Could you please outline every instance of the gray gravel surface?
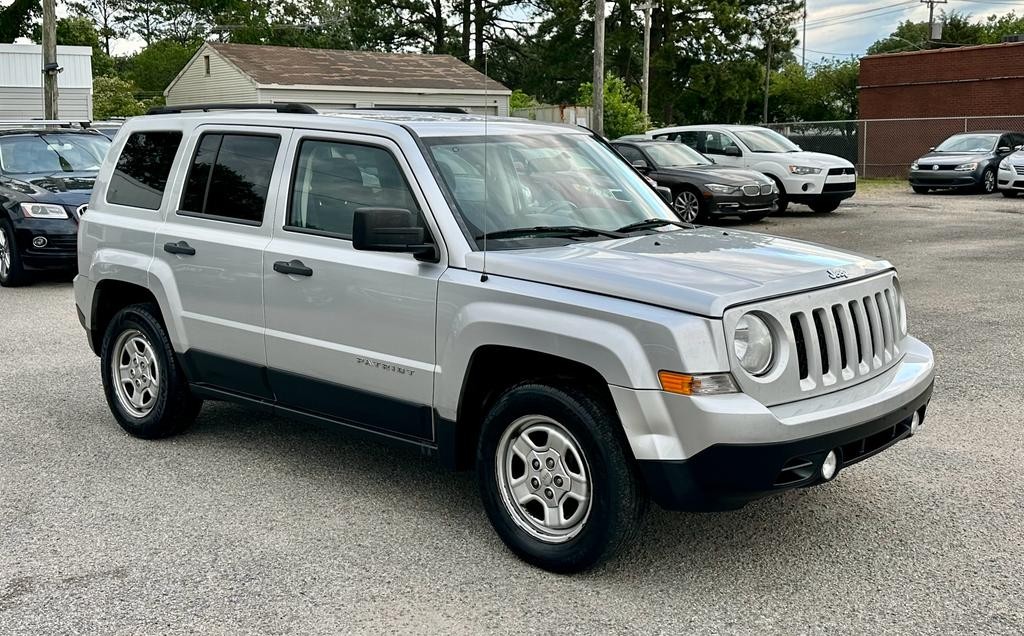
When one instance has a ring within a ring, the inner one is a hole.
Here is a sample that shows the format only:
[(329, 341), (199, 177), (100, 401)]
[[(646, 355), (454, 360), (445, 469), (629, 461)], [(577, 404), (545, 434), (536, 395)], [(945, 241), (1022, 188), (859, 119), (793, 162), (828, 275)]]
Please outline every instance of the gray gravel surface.
[(97, 360), (88, 349), (75, 316), (70, 284), (53, 280), (20, 290), (0, 289), (0, 633), (568, 633), (1017, 634), (1024, 632), (1024, 493), (1022, 410), (1024, 292), (1024, 200), (952, 195), (914, 196), (901, 187), (869, 187), (834, 215), (796, 211), (758, 223), (755, 228), (883, 256), (899, 265), (911, 313), (911, 331), (935, 347), (940, 371), (927, 423), (918, 436), (848, 471), (830, 485), (766, 499), (737, 512), (701, 515), (651, 511), (643, 539), (622, 557), (591, 573), (570, 578), (548, 574), (519, 562), (504, 548), (485, 520), (472, 474), (450, 474), (416, 453), (354, 439), (341, 432), (265, 416), (247, 407), (208, 403), (196, 427), (185, 435), (156, 443), (132, 439), (116, 426), (102, 397)]

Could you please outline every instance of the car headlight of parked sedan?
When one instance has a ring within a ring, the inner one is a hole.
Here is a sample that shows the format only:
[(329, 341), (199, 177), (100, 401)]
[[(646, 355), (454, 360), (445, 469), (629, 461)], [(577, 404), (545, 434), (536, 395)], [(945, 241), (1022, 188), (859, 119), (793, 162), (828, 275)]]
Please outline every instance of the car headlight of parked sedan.
[(789, 169), (792, 174), (799, 175), (816, 175), (821, 173), (822, 169), (820, 168), (804, 166), (790, 165)]
[(917, 170), (919, 169), (919, 165), (918, 161), (915, 160), (910, 166), (911, 171), (912, 170)]
[(721, 184), (709, 183), (704, 186), (709, 190), (717, 194), (733, 194), (739, 191), (739, 187)]
[(955, 167), (955, 171), (974, 171), (978, 166), (978, 162), (967, 163), (961, 164)]
[(26, 217), (31, 218), (54, 219), (68, 219), (67, 211), (59, 205), (36, 203), (22, 203), (20, 206), (22, 214)]
[(1006, 171), (1011, 171), (1011, 165), (1008, 157), (1002, 160), (999, 165), (999, 169)]
[(772, 333), (765, 321), (753, 314), (749, 313), (741, 317), (736, 326), (733, 337), (733, 345), (734, 353), (742, 368), (753, 376), (761, 376), (768, 372), (772, 365), (774, 358), (774, 346)]

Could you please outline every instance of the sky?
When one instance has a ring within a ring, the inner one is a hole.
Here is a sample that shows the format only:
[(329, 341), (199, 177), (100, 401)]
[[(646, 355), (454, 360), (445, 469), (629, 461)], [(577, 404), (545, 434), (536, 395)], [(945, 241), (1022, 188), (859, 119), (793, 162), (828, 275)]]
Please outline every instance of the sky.
[[(808, 62), (817, 61), (823, 58), (857, 56), (863, 55), (872, 43), (890, 34), (902, 22), (909, 19), (916, 22), (928, 20), (928, 5), (918, 0), (807, 0), (807, 30), (806, 45)], [(992, 15), (1003, 15), (1016, 9), (1018, 13), (1024, 12), (1024, 0), (949, 0), (948, 4), (935, 4), (936, 17), (943, 10), (973, 15), (976, 20)], [(799, 60), (803, 50), (799, 48), (795, 51)], [(797, 25), (799, 36), (802, 27)]]
[[(919, 0), (807, 0), (807, 22), (806, 55), (809, 62), (834, 57), (862, 56), (872, 43), (888, 35), (904, 20), (925, 21), (928, 15), (928, 6)], [(1015, 9), (1024, 14), (1024, 0), (948, 0), (948, 4), (936, 4), (936, 16), (942, 10), (963, 12), (978, 18), (1009, 13)], [(116, 55), (127, 55), (135, 52), (144, 45), (138, 37), (113, 41), (112, 52)], [(58, 15), (66, 15), (66, 9), (58, 1)], [(10, 4), (14, 0), (0, 0), (0, 7)], [(799, 60), (804, 50), (798, 47), (795, 52)], [(799, 36), (802, 25), (797, 25)]]

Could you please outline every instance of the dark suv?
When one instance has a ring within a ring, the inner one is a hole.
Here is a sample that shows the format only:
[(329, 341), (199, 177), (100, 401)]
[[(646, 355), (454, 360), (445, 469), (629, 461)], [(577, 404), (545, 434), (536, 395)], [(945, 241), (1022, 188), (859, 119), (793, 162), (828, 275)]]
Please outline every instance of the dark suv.
[(78, 221), (91, 193), (98, 170), (110, 145), (110, 140), (99, 132), (67, 128), (23, 129), (0, 130), (0, 286), (17, 286), (29, 282), (31, 270), (55, 269), (74, 270), (76, 266), (76, 252)]

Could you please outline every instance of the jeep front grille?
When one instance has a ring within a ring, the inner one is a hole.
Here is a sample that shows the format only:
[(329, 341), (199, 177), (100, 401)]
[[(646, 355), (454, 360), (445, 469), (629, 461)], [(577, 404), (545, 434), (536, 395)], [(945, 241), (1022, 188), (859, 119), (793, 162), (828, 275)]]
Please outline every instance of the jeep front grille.
[(842, 303), (795, 312), (790, 316), (799, 368), (799, 377), (803, 387), (827, 386), (867, 375), (891, 362), (899, 353), (898, 303), (893, 289), (887, 289)]
[(742, 370), (733, 358), (732, 364), (737, 383), (743, 391), (769, 406), (803, 399), (850, 387), (883, 373), (897, 363), (903, 355), (899, 292), (895, 273), (887, 273), (813, 291), (732, 308), (725, 315), (725, 326), (730, 352), (735, 327), (740, 318), (748, 312), (759, 314), (773, 325), (778, 337), (775, 366), (762, 376), (754, 377)]

